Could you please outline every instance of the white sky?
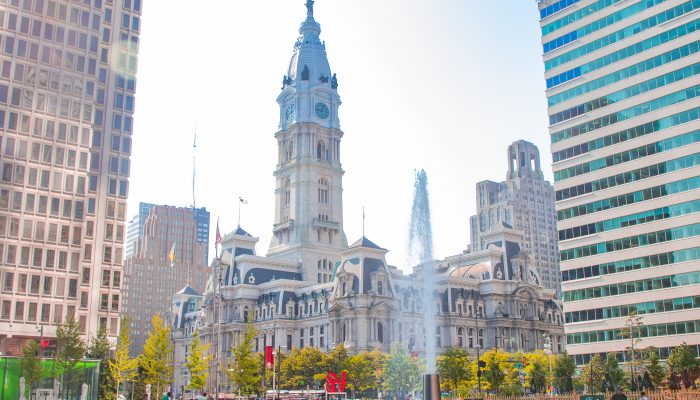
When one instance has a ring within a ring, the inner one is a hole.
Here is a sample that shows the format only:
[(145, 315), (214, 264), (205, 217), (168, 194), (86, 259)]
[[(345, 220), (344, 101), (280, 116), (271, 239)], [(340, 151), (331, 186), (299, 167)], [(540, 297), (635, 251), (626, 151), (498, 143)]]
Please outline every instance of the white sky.
[[(432, 0), (317, 0), (314, 8), (316, 21), (320, 23), (332, 72), (337, 73), (341, 98), (340, 121), (345, 134), (340, 149), (344, 171), (344, 228), (350, 244), (362, 235), (362, 206), (366, 207), (366, 237), (389, 250), (387, 261), (406, 270), (407, 238), (415, 169), (424, 168), (428, 174), (435, 256), (441, 258), (462, 252), (469, 242), (469, 216), (475, 212), (475, 184), (485, 179), (503, 181), (506, 173), (506, 147), (521, 137), (539, 146), (546, 178), (552, 180), (537, 7), (534, 1)], [(142, 24), (130, 190), (129, 215), (135, 215), (139, 201), (180, 206), (192, 205), (192, 146), (195, 123), (197, 128), (197, 207), (205, 206), (211, 213), (211, 256), (217, 217), (223, 234), (236, 228), (239, 195), (250, 202), (242, 207), (241, 226), (260, 240), (255, 251), (261, 256), (267, 252), (274, 216), (274, 178), (277, 150), (274, 135), (279, 124), (277, 98), (305, 12), (304, 0), (261, 0), (249, 1), (213, 0), (148, 0), (144, 5)]]

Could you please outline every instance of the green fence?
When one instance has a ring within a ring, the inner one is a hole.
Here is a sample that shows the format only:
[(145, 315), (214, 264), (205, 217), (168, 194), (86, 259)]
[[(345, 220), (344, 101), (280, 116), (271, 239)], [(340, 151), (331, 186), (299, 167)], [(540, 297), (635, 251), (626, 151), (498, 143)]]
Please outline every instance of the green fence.
[[(80, 360), (70, 374), (54, 378), (56, 367), (54, 359), (43, 359), (41, 363), (42, 371), (42, 380), (33, 387), (31, 397), (29, 384), (25, 384), (25, 395), (28, 400), (52, 400), (56, 397), (54, 393), (55, 387), (59, 389), (58, 398), (62, 400), (80, 400), (83, 382), (88, 385), (87, 395), (86, 399), (91, 400), (97, 399), (97, 390), (100, 360)], [(13, 357), (0, 357), (0, 399), (7, 400), (15, 400), (20, 398), (21, 359)]]

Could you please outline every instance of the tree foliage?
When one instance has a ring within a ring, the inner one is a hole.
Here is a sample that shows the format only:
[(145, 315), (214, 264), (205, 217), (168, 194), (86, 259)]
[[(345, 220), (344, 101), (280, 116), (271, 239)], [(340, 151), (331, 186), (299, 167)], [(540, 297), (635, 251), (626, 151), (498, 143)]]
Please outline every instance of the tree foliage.
[(293, 349), (288, 356), (281, 364), (280, 369), (280, 376), (281, 388), (290, 389), (306, 388), (307, 385), (313, 387), (315, 381), (321, 386), (327, 373), (328, 357), (318, 349), (314, 347), (305, 347), (302, 349)]
[(614, 391), (616, 387), (623, 385), (625, 382), (625, 373), (620, 367), (618, 362), (616, 353), (608, 353), (605, 361), (604, 368), (604, 375), (605, 379), (604, 388), (608, 391)]
[(30, 395), (26, 398), (32, 398), (31, 394), (35, 384), (36, 384), (43, 378), (43, 374), (41, 362), (39, 355), (40, 347), (39, 343), (31, 339), (22, 349), (21, 352), (20, 368), (22, 375), (26, 381), (26, 390), (28, 390)]
[[(85, 344), (81, 336), (82, 334), (79, 324), (72, 315), (68, 315), (64, 323), (59, 325), (56, 329), (56, 339), (58, 351), (56, 362), (55, 376), (60, 376), (63, 383), (60, 387), (66, 388), (71, 386), (65, 384), (71, 382), (79, 377), (72, 373), (78, 361), (84, 357), (86, 350)], [(69, 397), (69, 393), (63, 393), (63, 396)]]
[(107, 336), (106, 329), (102, 326), (98, 331), (95, 337), (91, 338), (90, 343), (86, 352), (86, 358), (100, 360), (100, 366), (98, 378), (98, 385), (97, 389), (98, 399), (105, 400), (111, 400), (115, 397), (112, 391), (114, 383), (109, 370), (109, 363), (111, 360), (110, 350), (112, 346)]
[(164, 320), (157, 313), (152, 319), (152, 328), (145, 343), (143, 353), (140, 358), (140, 364), (143, 368), (144, 372), (144, 383), (151, 384), (153, 394), (157, 396), (161, 394), (173, 380), (173, 370), (172, 357), (173, 347), (170, 337), (170, 329)]
[(688, 345), (684, 342), (683, 344), (672, 349), (667, 360), (667, 364), (669, 376), (669, 382), (672, 389), (679, 389), (681, 384), (686, 388), (692, 387), (695, 381), (700, 376), (700, 362), (696, 359)]
[(383, 380), (383, 388), (399, 395), (408, 393), (416, 389), (420, 383), (421, 368), (418, 362), (408, 353), (406, 348), (402, 346), (396, 346), (384, 361), (382, 369)]
[(251, 395), (256, 394), (260, 391), (261, 385), (261, 363), (258, 362), (258, 358), (253, 352), (253, 343), (258, 333), (253, 324), (251, 319), (249, 318), (244, 335), (238, 343), (231, 348), (232, 355), (232, 359), (226, 367), (225, 372), (228, 378), (235, 387), (239, 389), (242, 395)]
[(198, 331), (195, 331), (185, 365), (189, 371), (190, 375), (190, 382), (186, 389), (202, 390), (205, 387), (208, 374), (209, 363), (213, 356), (211, 353), (206, 354), (210, 346), (201, 343)]
[(603, 392), (603, 388), (605, 381), (605, 363), (599, 354), (594, 354), (587, 364), (583, 366), (581, 377), (587, 389), (588, 393), (596, 393)]
[(471, 372), (469, 368), (469, 360), (467, 352), (464, 348), (454, 347), (449, 347), (444, 353), (437, 358), (437, 371), (440, 376), (442, 391), (457, 391), (461, 382), (470, 380)]
[(573, 377), (576, 370), (576, 366), (573, 357), (570, 356), (565, 352), (556, 357), (553, 367), (553, 378), (555, 387), (557, 387), (560, 393), (565, 393), (573, 391), (574, 387), (573, 382)]
[(663, 382), (666, 375), (665, 367), (660, 363), (660, 359), (656, 350), (657, 349), (650, 349), (648, 354), (648, 364), (646, 368), (647, 373), (648, 373), (651, 385), (655, 388), (659, 388)]
[(118, 400), (120, 384), (133, 380), (137, 375), (137, 371), (139, 363), (139, 359), (129, 357), (129, 349), (131, 342), (129, 335), (129, 328), (128, 319), (124, 317), (121, 321), (120, 331), (116, 350), (113, 359), (109, 359), (108, 367), (116, 392), (116, 397)]

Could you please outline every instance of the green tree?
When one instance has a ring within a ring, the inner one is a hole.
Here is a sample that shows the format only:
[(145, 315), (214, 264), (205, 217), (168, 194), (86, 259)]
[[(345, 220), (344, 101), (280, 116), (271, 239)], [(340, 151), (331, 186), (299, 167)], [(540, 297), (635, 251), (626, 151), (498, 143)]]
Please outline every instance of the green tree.
[(437, 371), (441, 380), (441, 389), (444, 391), (457, 391), (459, 387), (460, 382), (470, 380), (469, 362), (468, 355), (465, 349), (457, 347), (448, 347), (444, 353), (437, 358)]
[(108, 365), (111, 360), (111, 353), (110, 355), (111, 344), (107, 336), (106, 329), (102, 326), (98, 331), (95, 337), (92, 338), (86, 352), (86, 357), (90, 359), (100, 360), (100, 365), (98, 379), (98, 387), (97, 389), (98, 399), (103, 400), (110, 400), (115, 398), (112, 390), (114, 383), (110, 374)]
[(145, 372), (143, 368), (139, 365), (137, 369), (137, 375), (131, 382), (130, 389), (131, 395), (127, 398), (140, 399), (146, 399), (146, 385), (144, 382), (144, 376)]
[(74, 376), (73, 371), (79, 360), (84, 357), (86, 349), (85, 344), (81, 337), (82, 332), (78, 323), (72, 315), (68, 315), (64, 323), (59, 325), (56, 329), (56, 339), (58, 351), (56, 359), (56, 376), (60, 376), (62, 381), (61, 387), (65, 390), (63, 397), (71, 397), (67, 390), (73, 385), (67, 384), (80, 377), (78, 373)]
[(567, 393), (573, 391), (574, 387), (573, 382), (573, 377), (576, 370), (576, 366), (573, 357), (570, 356), (565, 352), (556, 357), (553, 367), (553, 372), (554, 376), (553, 378), (555, 387), (557, 387), (560, 393)]
[(667, 360), (667, 365), (670, 385), (672, 389), (680, 389), (681, 382), (685, 388), (690, 388), (693, 384), (700, 374), (700, 362), (695, 357), (687, 344), (684, 341), (681, 345), (672, 349)]
[(598, 393), (602, 391), (605, 380), (605, 364), (599, 354), (594, 354), (587, 364), (582, 367), (582, 375), (583, 383), (586, 385), (588, 393)]
[(666, 372), (664, 367), (660, 362), (657, 350), (652, 348), (648, 352), (648, 364), (646, 368), (650, 381), (654, 388), (659, 388), (663, 382), (666, 375)]
[(29, 396), (26, 397), (30, 399), (35, 384), (41, 380), (43, 376), (40, 356), (38, 356), (40, 349), (39, 343), (31, 339), (21, 350), (21, 354), (20, 367), (22, 375), (25, 378), (29, 392)]
[(116, 350), (113, 358), (108, 361), (108, 370), (116, 391), (116, 398), (119, 399), (119, 390), (121, 384), (132, 380), (137, 376), (137, 371), (139, 363), (139, 359), (129, 357), (129, 349), (131, 342), (129, 335), (129, 325), (127, 317), (122, 317), (121, 322), (120, 331)]
[(347, 350), (344, 345), (340, 343), (328, 353), (323, 363), (323, 368), (324, 372), (328, 372), (332, 371), (339, 374), (343, 371), (348, 371), (350, 358), (348, 354)]
[(620, 367), (618, 362), (616, 353), (608, 353), (604, 365), (605, 389), (610, 391), (614, 391), (614, 389), (624, 383), (625, 379), (625, 373)]
[(228, 378), (234, 386), (240, 390), (241, 395), (251, 395), (256, 394), (260, 391), (262, 377), (260, 373), (261, 364), (258, 361), (257, 355), (253, 353), (253, 343), (258, 333), (253, 325), (251, 317), (247, 323), (246, 330), (237, 345), (231, 347), (232, 359), (225, 368), (225, 372)]
[(626, 318), (624, 326), (620, 330), (620, 337), (628, 340), (628, 345), (626, 348), (630, 355), (629, 368), (629, 374), (631, 386), (630, 389), (634, 390), (636, 389), (636, 385), (633, 381), (641, 364), (641, 359), (637, 355), (637, 354), (641, 340), (643, 325), (642, 316), (637, 315), (636, 311), (631, 311), (627, 318)]
[(280, 380), (282, 388), (289, 389), (306, 388), (306, 386), (313, 386), (314, 381), (318, 381), (319, 386), (327, 374), (326, 365), (328, 365), (328, 356), (315, 347), (306, 347), (302, 349), (294, 349), (289, 353), (288, 357), (283, 360), (280, 367)]
[(383, 389), (391, 391), (400, 396), (406, 394), (416, 389), (420, 383), (420, 379), (421, 369), (416, 361), (408, 353), (406, 348), (402, 346), (395, 346), (392, 351), (385, 360), (382, 369), (382, 375), (384, 380)]
[(190, 383), (186, 388), (188, 389), (203, 390), (206, 384), (208, 372), (209, 363), (213, 356), (213, 354), (206, 354), (210, 346), (201, 343), (198, 331), (195, 331), (186, 361), (185, 365), (190, 373)]
[(143, 353), (140, 358), (140, 364), (143, 368), (144, 372), (144, 384), (151, 384), (153, 396), (160, 396), (173, 381), (173, 370), (172, 357), (173, 347), (170, 337), (170, 329), (166, 323), (158, 313), (152, 319), (152, 330), (149, 331), (149, 335), (145, 342)]

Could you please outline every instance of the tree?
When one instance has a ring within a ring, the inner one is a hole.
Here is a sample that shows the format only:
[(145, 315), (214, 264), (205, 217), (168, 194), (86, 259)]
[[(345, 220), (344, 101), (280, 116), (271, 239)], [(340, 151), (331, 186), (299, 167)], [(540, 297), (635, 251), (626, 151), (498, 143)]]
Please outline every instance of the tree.
[(532, 353), (526, 354), (527, 365), (524, 369), (526, 374), (526, 380), (527, 386), (531, 388), (534, 393), (542, 393), (546, 391), (549, 372), (549, 358), (541, 349)]
[(249, 318), (244, 335), (238, 343), (231, 348), (232, 358), (225, 370), (227, 377), (240, 391), (241, 395), (252, 395), (258, 393), (261, 383), (260, 364), (257, 357), (253, 352), (253, 343), (258, 333), (253, 325), (251, 317)]
[(145, 342), (143, 353), (140, 359), (140, 364), (143, 368), (144, 372), (144, 383), (151, 384), (153, 396), (160, 396), (162, 393), (173, 380), (173, 368), (172, 359), (173, 346), (170, 339), (170, 330), (165, 321), (161, 318), (159, 314), (155, 314), (151, 321), (153, 330), (149, 331), (149, 335)]
[(605, 361), (604, 368), (605, 385), (605, 389), (609, 391), (614, 391), (615, 388), (623, 383), (625, 377), (625, 373), (620, 367), (618, 362), (616, 353), (608, 353)]
[(365, 392), (376, 387), (377, 376), (375, 375), (374, 356), (368, 352), (364, 352), (351, 357), (350, 357), (347, 363), (347, 388), (352, 391), (352, 397), (356, 399), (355, 392)]
[(625, 322), (624, 326), (620, 330), (620, 337), (622, 338), (629, 339), (629, 346), (626, 348), (629, 350), (630, 358), (629, 366), (630, 384), (630, 390), (636, 390), (635, 372), (640, 363), (636, 356), (636, 350), (635, 346), (641, 342), (641, 333), (643, 326), (642, 317), (637, 315), (636, 311), (631, 311)]
[(554, 383), (560, 393), (567, 393), (573, 391), (574, 387), (573, 382), (573, 376), (576, 370), (576, 366), (573, 357), (569, 356), (568, 353), (564, 352), (557, 357), (553, 365)]
[(28, 387), (29, 393), (28, 399), (32, 397), (31, 395), (34, 385), (42, 379), (42, 371), (41, 360), (39, 356), (40, 347), (39, 343), (31, 339), (22, 349), (21, 354), (22, 352), (20, 368), (22, 375), (25, 379)]
[(90, 359), (100, 360), (100, 365), (98, 379), (98, 386), (97, 390), (99, 399), (104, 400), (109, 400), (113, 399), (112, 387), (114, 383), (109, 370), (109, 363), (111, 360), (110, 352), (111, 344), (107, 336), (106, 329), (102, 326), (98, 331), (95, 337), (92, 338), (86, 352), (86, 357)]
[(348, 354), (347, 350), (344, 345), (340, 343), (328, 353), (324, 360), (323, 364), (323, 368), (324, 372), (328, 372), (332, 371), (339, 374), (343, 371), (348, 371), (350, 358)]
[[(70, 382), (74, 379), (80, 378), (77, 376), (73, 376), (73, 370), (80, 359), (85, 355), (86, 347), (84, 342), (81, 337), (82, 332), (78, 323), (72, 315), (68, 315), (64, 324), (59, 325), (56, 330), (56, 338), (58, 350), (58, 354), (56, 358), (56, 376), (61, 376), (62, 382), (61, 387), (67, 390), (72, 385), (66, 385), (66, 381)], [(63, 394), (66, 398), (70, 397), (68, 393), (64, 392)]]
[(480, 359), (486, 364), (482, 369), (482, 389), (490, 390), (498, 392), (505, 383), (507, 374), (511, 373), (512, 364), (508, 362), (509, 354), (502, 351), (498, 352), (494, 350), (489, 350), (482, 354)]
[(441, 389), (445, 391), (457, 391), (459, 387), (460, 382), (465, 381), (470, 379), (470, 371), (468, 367), (469, 363), (468, 355), (465, 349), (457, 347), (449, 347), (444, 353), (437, 358), (437, 371), (441, 379)]
[(129, 349), (131, 342), (129, 335), (129, 326), (127, 317), (122, 317), (121, 322), (120, 331), (116, 351), (113, 359), (110, 359), (108, 364), (109, 372), (116, 390), (116, 398), (119, 399), (119, 391), (121, 383), (124, 383), (134, 379), (137, 375), (137, 371), (139, 363), (139, 359), (129, 357)]
[(382, 368), (382, 375), (384, 380), (383, 387), (387, 390), (392, 391), (398, 395), (402, 395), (410, 392), (416, 389), (420, 382), (420, 376), (421, 370), (418, 364), (408, 353), (406, 348), (402, 346), (395, 346), (385, 361)]
[(195, 331), (185, 365), (188, 369), (190, 373), (190, 383), (186, 388), (188, 389), (201, 390), (205, 387), (208, 374), (208, 369), (209, 363), (213, 356), (213, 354), (205, 354), (211, 346), (202, 344), (200, 340), (198, 331)]
[(695, 381), (700, 374), (700, 362), (695, 357), (687, 344), (684, 341), (681, 345), (672, 349), (667, 360), (667, 364), (669, 376), (669, 382), (672, 389), (680, 389), (681, 382), (686, 389), (693, 387)]
[(651, 385), (655, 388), (659, 388), (663, 382), (666, 375), (665, 368), (661, 365), (658, 353), (655, 349), (651, 348), (648, 353), (648, 364), (646, 369), (648, 374)]
[(314, 381), (322, 382), (327, 374), (326, 366), (328, 362), (328, 356), (315, 347), (306, 347), (300, 350), (298, 349), (293, 349), (286, 359), (283, 360), (280, 367), (280, 377), (281, 387), (288, 389), (305, 388), (307, 385), (312, 386)]
[(599, 354), (594, 354), (586, 365), (585, 364), (582, 370), (582, 378), (585, 385), (587, 386), (589, 394), (602, 392), (602, 390), (605, 380), (605, 366), (604, 362)]

